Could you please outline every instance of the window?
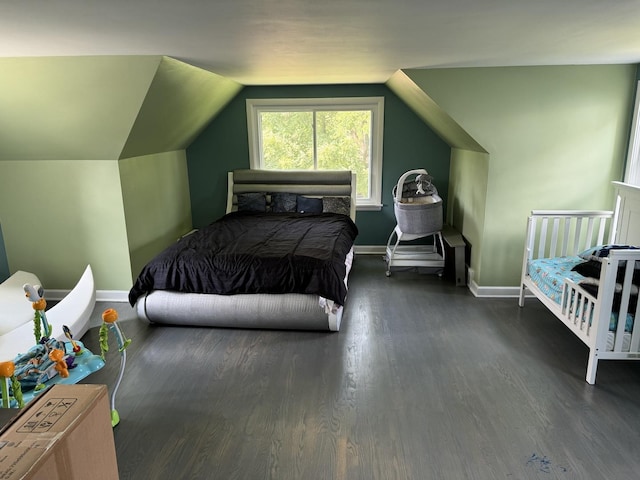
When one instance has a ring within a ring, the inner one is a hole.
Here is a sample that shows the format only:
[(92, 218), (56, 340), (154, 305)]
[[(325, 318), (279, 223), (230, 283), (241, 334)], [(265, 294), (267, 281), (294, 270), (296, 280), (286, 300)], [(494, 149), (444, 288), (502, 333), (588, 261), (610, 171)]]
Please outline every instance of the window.
[(632, 121), (631, 131), (624, 180), (625, 182), (633, 185), (640, 186), (640, 101), (640, 81), (638, 83), (635, 100), (635, 106)]
[(359, 210), (381, 209), (382, 153), (384, 107), (384, 97), (357, 97), (349, 98), (254, 99), (246, 99), (250, 161), (251, 168), (287, 170), (291, 169), (350, 170), (357, 174), (357, 205)]

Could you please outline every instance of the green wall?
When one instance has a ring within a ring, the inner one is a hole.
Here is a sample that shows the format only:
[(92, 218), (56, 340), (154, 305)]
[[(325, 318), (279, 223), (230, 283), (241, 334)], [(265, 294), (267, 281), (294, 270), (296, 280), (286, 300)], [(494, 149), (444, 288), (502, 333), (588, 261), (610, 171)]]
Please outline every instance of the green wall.
[(0, 191), (0, 206), (5, 246), (11, 272), (24, 270), (36, 273), (45, 288), (68, 289), (74, 286), (87, 264), (91, 264), (96, 282), (100, 289), (122, 289), (122, 280), (131, 278), (126, 232), (117, 161), (69, 160), (22, 160), (0, 162), (0, 177), (2, 184)]
[(6, 258), (9, 271), (28, 270), (37, 274), (47, 289), (67, 289), (72, 288), (87, 264), (91, 263), (97, 290), (128, 291), (140, 265), (190, 228), (189, 192), (184, 149), (242, 87), (233, 81), (164, 56), (103, 56), (99, 57), (58, 57), (0, 58), (0, 212), (4, 241), (1, 252)]
[(338, 97), (343, 96), (385, 96), (383, 168), (383, 207), (381, 211), (358, 211), (356, 222), (360, 231), (357, 245), (385, 245), (388, 237), (396, 223), (393, 211), (392, 188), (403, 173), (414, 168), (424, 168), (433, 175), (435, 184), (446, 202), (449, 179), (450, 147), (442, 140), (385, 85), (337, 85), (332, 86), (245, 87), (240, 93), (202, 133), (187, 150), (193, 223), (194, 227), (202, 227), (224, 214), (226, 203), (226, 173), (230, 170), (249, 167), (248, 137), (246, 119), (246, 98)]
[(127, 237), (129, 248), (132, 273), (136, 276), (147, 262), (156, 254), (183, 234), (191, 230), (191, 215), (185, 150), (125, 159), (119, 162), (119, 170), (125, 216)]
[(1, 225), (0, 226), (0, 283), (7, 279), (10, 275), (10, 273), (5, 250), (4, 241)]
[(227, 170), (249, 166), (245, 99), (270, 97), (385, 96), (385, 124), (382, 211), (358, 213), (359, 245), (384, 245), (395, 223), (390, 190), (404, 170), (423, 167), (430, 171), (446, 201), (448, 220), (460, 228), (471, 243), (474, 280), (481, 286), (506, 286), (518, 284), (526, 217), (531, 208), (612, 208), (611, 180), (622, 179), (638, 68), (632, 65), (529, 67), (406, 70), (401, 73), (417, 86), (412, 95), (424, 93), (435, 115), (425, 117), (410, 108), (387, 85), (354, 85), (274, 87), (243, 87), (216, 75), (161, 56), (135, 57), (67, 57), (0, 59), (0, 273), (0, 277), (19, 269), (35, 271), (48, 288), (71, 288), (88, 262), (92, 264), (99, 290), (127, 290), (140, 265), (184, 231), (210, 223), (225, 212)]
[(462, 149), (452, 149), (451, 170), (449, 188), (450, 203), (447, 215), (447, 223), (454, 226), (458, 231), (463, 232), (466, 240), (471, 247), (470, 268), (478, 272), (480, 256), (477, 252), (482, 252), (487, 196), (486, 186), (488, 182), (489, 166), (489, 154)]
[[(472, 250), (474, 280), (481, 286), (501, 286), (518, 285), (527, 215), (531, 209), (596, 209), (613, 208), (612, 180), (620, 180), (626, 153), (636, 71), (636, 67), (628, 65), (600, 66), (512, 67), (418, 70), (404, 71), (419, 87), (489, 153), (476, 168), (465, 155), (452, 159), (454, 199), (454, 213), (464, 224), (462, 233), (482, 240)], [(472, 184), (475, 192), (486, 191), (484, 211), (477, 211), (475, 196), (465, 192)], [(478, 169), (487, 174), (477, 175)]]

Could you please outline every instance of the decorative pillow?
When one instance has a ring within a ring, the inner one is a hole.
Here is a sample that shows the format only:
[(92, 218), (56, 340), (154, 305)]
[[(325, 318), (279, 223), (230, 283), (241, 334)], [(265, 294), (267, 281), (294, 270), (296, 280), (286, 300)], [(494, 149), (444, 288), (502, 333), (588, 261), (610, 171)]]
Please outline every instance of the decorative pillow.
[(323, 213), (332, 213), (341, 214), (350, 216), (351, 198), (347, 196), (343, 196), (341, 197), (323, 197)]
[(266, 212), (266, 197), (265, 193), (258, 192), (256, 193), (245, 193), (237, 194), (237, 203), (238, 211), (251, 212)]
[(322, 213), (323, 209), (323, 202), (322, 198), (312, 198), (299, 195), (297, 197), (297, 206), (296, 208), (298, 213)]
[(293, 193), (271, 193), (271, 211), (276, 213), (289, 212), (296, 212), (297, 200), (297, 195)]

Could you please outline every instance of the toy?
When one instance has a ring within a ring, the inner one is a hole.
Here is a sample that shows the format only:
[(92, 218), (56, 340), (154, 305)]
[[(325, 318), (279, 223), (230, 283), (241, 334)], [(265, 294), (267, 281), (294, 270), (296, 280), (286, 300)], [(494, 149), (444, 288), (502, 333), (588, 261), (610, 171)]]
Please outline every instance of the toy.
[(11, 387), (13, 391), (13, 396), (18, 405), (21, 409), (24, 405), (20, 383), (17, 380), (15, 376), (15, 364), (9, 360), (5, 362), (0, 362), (0, 376), (2, 379), (1, 386), (0, 384), (2, 395), (2, 404), (3, 408), (9, 408), (11, 402), (10, 401), (9, 387)]
[(66, 347), (65, 343), (54, 338), (43, 340), (24, 354), (20, 354), (14, 358), (13, 362), (16, 366), (16, 378), (20, 381), (23, 390), (28, 391), (33, 390), (38, 391), (44, 388), (46, 382), (59, 375), (63, 378), (69, 377), (69, 368), (74, 368), (74, 357), (66, 354)]
[(75, 340), (74, 342), (73, 336), (69, 328), (65, 325), (63, 325), (63, 330), (65, 335), (69, 340), (73, 347), (73, 352), (77, 355), (83, 354), (82, 353), (82, 349), (78, 344)]
[(61, 377), (65, 378), (69, 377), (69, 373), (67, 364), (65, 361), (65, 351), (56, 348), (49, 352), (49, 358), (55, 363), (54, 368)]
[(46, 316), (46, 301), (44, 297), (44, 289), (39, 285), (24, 284), (23, 289), (28, 300), (32, 302), (34, 312), (34, 330), (35, 344), (24, 353), (18, 353), (12, 361), (0, 362), (0, 391), (2, 400), (1, 407), (5, 408), (22, 407), (48, 386), (57, 383), (74, 384), (106, 365), (103, 358), (90, 352), (80, 341), (75, 341), (68, 326), (63, 326), (64, 337), (69, 341), (52, 337), (53, 329)]
[(115, 397), (123, 377), (126, 363), (126, 349), (132, 341), (125, 336), (117, 323), (118, 313), (113, 309), (106, 309), (102, 315), (103, 322), (99, 332), (101, 355), (95, 355), (83, 346), (82, 342), (74, 340), (72, 332), (63, 324), (64, 337), (69, 341), (60, 340), (52, 337), (52, 327), (46, 316), (46, 301), (44, 297), (44, 289), (39, 285), (24, 284), (23, 289), (34, 310), (34, 330), (35, 344), (25, 353), (19, 353), (12, 361), (0, 362), (0, 389), (3, 409), (15, 406), (21, 407), (47, 386), (54, 383), (76, 383), (105, 365), (105, 354), (109, 351), (108, 338), (109, 331), (113, 332), (118, 344), (121, 362), (118, 378), (111, 397), (111, 410), (112, 426), (116, 426), (120, 420), (119, 415), (115, 407)]
[(124, 374), (126, 362), (126, 349), (132, 341), (126, 338), (117, 323), (118, 315), (117, 311), (113, 309), (107, 309), (102, 314), (103, 323), (100, 329), (99, 335), (99, 339), (101, 350), (101, 357), (105, 359), (105, 353), (109, 350), (108, 339), (108, 332), (112, 331), (116, 338), (118, 344), (121, 357), (121, 365), (117, 381), (111, 396), (111, 408), (112, 426), (116, 426), (120, 421), (118, 412), (115, 407), (115, 400), (116, 394)]
[[(46, 307), (46, 301), (44, 298), (44, 289), (39, 285), (33, 286), (29, 284), (24, 284), (23, 286), (26, 296), (32, 303), (34, 311), (34, 334), (36, 339), (36, 343), (40, 342), (41, 338), (48, 338), (51, 334), (52, 329), (47, 320), (45, 311)], [(44, 329), (44, 335), (42, 335), (41, 324)]]

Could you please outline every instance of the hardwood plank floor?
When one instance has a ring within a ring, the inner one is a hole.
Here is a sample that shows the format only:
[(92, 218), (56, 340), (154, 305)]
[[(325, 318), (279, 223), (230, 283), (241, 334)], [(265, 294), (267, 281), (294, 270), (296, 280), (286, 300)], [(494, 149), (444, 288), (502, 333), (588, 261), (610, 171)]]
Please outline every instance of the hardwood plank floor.
[[(149, 326), (133, 318), (131, 309), (125, 304), (96, 304), (95, 319), (105, 308), (114, 307), (120, 312), (121, 326), (133, 342), (128, 350), (127, 371), (115, 401), (122, 421), (114, 430), (121, 479), (540, 479), (635, 479), (640, 469), (640, 363), (601, 361), (595, 387), (585, 383), (587, 348), (534, 299), (521, 310), (516, 299), (481, 299), (443, 279), (410, 271), (394, 273), (386, 279), (384, 262), (377, 256), (357, 256), (350, 280), (350, 293), (340, 333)], [(109, 353), (107, 366), (84, 381), (114, 386), (119, 362), (115, 346)], [(88, 347), (98, 348), (98, 328), (91, 329), (82, 339)]]

